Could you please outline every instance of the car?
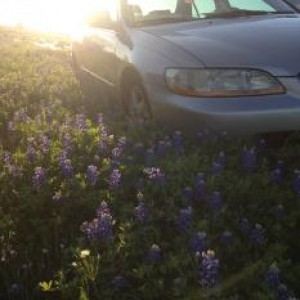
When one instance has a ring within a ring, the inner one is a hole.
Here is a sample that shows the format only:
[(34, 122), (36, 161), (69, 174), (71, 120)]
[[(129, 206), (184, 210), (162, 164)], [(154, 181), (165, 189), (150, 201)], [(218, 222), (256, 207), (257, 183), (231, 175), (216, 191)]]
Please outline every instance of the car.
[(289, 4), (293, 7), (293, 8), (299, 12), (300, 12), (300, 0), (284, 0)]
[(290, 5), (280, 0), (110, 0), (99, 5), (88, 18), (87, 25), (73, 42), (72, 49), (72, 59), (75, 72), (82, 82), (96, 81), (104, 94), (110, 96), (110, 105), (114, 108), (122, 107), (124, 113), (134, 120), (144, 121), (148, 119), (155, 119), (159, 124), (187, 132), (194, 132), (206, 129), (213, 131), (226, 131), (233, 134), (252, 134), (300, 130), (300, 40), (299, 35), (300, 17)]

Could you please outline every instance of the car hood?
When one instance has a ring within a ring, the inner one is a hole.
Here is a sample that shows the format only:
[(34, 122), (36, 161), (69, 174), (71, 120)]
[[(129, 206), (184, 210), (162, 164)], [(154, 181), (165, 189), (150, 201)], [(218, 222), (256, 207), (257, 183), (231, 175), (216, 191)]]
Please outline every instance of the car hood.
[(206, 20), (187, 23), (170, 24), (150, 27), (143, 29), (147, 32), (172, 43), (184, 49), (201, 61), (205, 67), (234, 68), (257, 68), (266, 70), (276, 76), (295, 76), (300, 74), (300, 17), (296, 15), (266, 15), (264, 16), (240, 17), (239, 18)]

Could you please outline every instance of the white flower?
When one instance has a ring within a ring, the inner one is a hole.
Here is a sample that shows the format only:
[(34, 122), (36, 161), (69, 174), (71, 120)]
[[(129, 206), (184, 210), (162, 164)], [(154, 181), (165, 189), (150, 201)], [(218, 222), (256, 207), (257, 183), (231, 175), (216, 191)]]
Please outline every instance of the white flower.
[(90, 250), (86, 249), (84, 251), (83, 249), (80, 253), (80, 257), (82, 258), (85, 258), (89, 256), (90, 254)]

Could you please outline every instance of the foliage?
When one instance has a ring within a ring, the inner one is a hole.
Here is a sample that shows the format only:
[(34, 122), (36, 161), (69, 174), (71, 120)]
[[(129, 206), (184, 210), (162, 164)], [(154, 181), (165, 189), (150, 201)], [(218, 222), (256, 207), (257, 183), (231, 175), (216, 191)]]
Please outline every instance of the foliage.
[(299, 252), (300, 198), (299, 155), (299, 145), (295, 137), (281, 149), (270, 148), (261, 140), (250, 139), (244, 140), (231, 137), (225, 133), (213, 134), (201, 129), (196, 140), (187, 140), (179, 131), (169, 135), (150, 123), (138, 128), (118, 115), (95, 113), (88, 116), (79, 86), (72, 72), (68, 46), (55, 41), (56, 45), (65, 45), (59, 49), (40, 47), (39, 37), (21, 30), (14, 31), (3, 28), (1, 32), (0, 63), (0, 187), (0, 299), (266, 299), (291, 299), (300, 295), (298, 282), (300, 277)]

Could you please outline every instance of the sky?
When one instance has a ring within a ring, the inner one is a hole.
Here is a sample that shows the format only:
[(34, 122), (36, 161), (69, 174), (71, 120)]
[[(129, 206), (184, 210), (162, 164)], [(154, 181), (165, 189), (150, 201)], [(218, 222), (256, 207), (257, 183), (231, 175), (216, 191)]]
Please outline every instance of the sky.
[(85, 14), (86, 5), (87, 1), (85, 0), (0, 0), (0, 24), (10, 25), (21, 24), (27, 27), (37, 29), (44, 31), (56, 31), (60, 32), (65, 31), (65, 32), (72, 31), (77, 24), (82, 21)]

